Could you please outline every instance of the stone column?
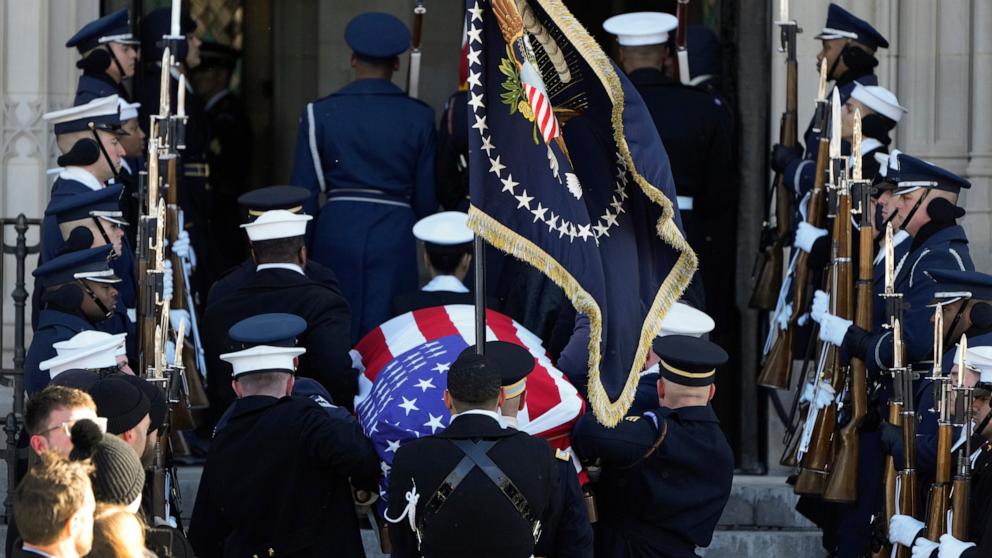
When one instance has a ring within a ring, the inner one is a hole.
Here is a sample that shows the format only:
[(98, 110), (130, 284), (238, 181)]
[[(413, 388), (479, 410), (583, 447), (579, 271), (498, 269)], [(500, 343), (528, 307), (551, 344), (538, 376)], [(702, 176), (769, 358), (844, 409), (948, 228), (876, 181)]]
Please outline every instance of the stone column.
[[(990, 222), (990, 191), (992, 187), (992, 110), (987, 104), (992, 95), (992, 37), (986, 32), (977, 32), (972, 35), (971, 48), (971, 111), (969, 121), (971, 125), (969, 159), (965, 172), (972, 183), (972, 189), (963, 196), (968, 213), (963, 221), (970, 240), (971, 254), (978, 270), (988, 272), (992, 269), (992, 226)], [(992, 23), (992, 5), (988, 2), (974, 2), (971, 21), (972, 29), (987, 30)]]

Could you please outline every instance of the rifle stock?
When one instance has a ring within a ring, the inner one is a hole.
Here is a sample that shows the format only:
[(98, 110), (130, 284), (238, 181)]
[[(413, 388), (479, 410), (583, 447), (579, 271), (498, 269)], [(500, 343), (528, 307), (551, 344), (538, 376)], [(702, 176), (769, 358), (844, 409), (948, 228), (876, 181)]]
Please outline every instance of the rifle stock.
[[(881, 530), (884, 535), (884, 540), (888, 541), (888, 527), (891, 517), (896, 514), (896, 494), (897, 472), (893, 455), (886, 455), (883, 477), (883, 516), (880, 520)], [(895, 426), (901, 426), (902, 418), (902, 403), (893, 399), (889, 401), (887, 422)], [(888, 558), (891, 553), (889, 544), (884, 544), (880, 550), (872, 554), (873, 558)]]
[(926, 518), (926, 538), (933, 541), (938, 541), (941, 535), (945, 534), (947, 523), (947, 513), (950, 503), (949, 497), (952, 479), (951, 475), (952, 469), (952, 448), (953, 428), (951, 424), (941, 424), (938, 428), (937, 461), (935, 480), (931, 487), (929, 495), (929, 505)]

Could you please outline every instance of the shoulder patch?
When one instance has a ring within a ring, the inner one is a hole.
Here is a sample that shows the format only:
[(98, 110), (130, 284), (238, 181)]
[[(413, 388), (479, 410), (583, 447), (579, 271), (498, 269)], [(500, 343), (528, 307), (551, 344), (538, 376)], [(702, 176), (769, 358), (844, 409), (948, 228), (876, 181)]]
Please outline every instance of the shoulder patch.
[(641, 417), (639, 416), (628, 416), (624, 418), (625, 421), (634, 422), (638, 421)]
[(570, 452), (559, 449), (556, 449), (555, 454), (556, 459), (564, 461), (570, 461), (571, 457)]
[(332, 404), (328, 401), (322, 396), (318, 394), (312, 394), (308, 397), (315, 402), (320, 406), (324, 408), (336, 408), (336, 406)]

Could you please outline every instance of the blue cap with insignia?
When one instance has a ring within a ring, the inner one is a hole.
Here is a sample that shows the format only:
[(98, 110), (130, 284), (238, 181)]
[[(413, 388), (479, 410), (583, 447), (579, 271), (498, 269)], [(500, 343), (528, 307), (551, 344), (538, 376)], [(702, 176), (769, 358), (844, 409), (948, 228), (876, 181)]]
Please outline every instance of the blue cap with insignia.
[(45, 288), (81, 279), (103, 283), (117, 283), (121, 281), (114, 273), (109, 264), (109, 258), (112, 252), (113, 246), (109, 244), (102, 246), (63, 254), (49, 260), (34, 270), (33, 275), (40, 280)]
[(935, 269), (924, 272), (936, 283), (933, 298), (939, 300), (940, 304), (949, 304), (961, 299), (972, 299), (992, 301), (992, 275), (976, 271), (970, 271), (955, 269)]
[(653, 344), (653, 348), (660, 360), (659, 364), (662, 377), (677, 384), (694, 387), (707, 386), (715, 382), (716, 368), (726, 363), (729, 357), (723, 349), (711, 341), (686, 335), (668, 335), (656, 339)]
[(288, 347), (295, 347), (298, 337), (307, 329), (307, 322), (301, 317), (294, 314), (284, 313), (268, 313), (254, 316), (244, 319), (234, 324), (228, 331), (228, 336), (231, 343), (239, 349), (244, 349), (260, 345)]
[(127, 44), (139, 44), (133, 37), (129, 23), (128, 10), (125, 8), (86, 24), (65, 43), (66, 48), (75, 47), (82, 55), (100, 45), (113, 42)]
[(411, 45), (411, 35), (404, 23), (396, 17), (390, 14), (378, 12), (369, 12), (357, 16), (348, 23), (345, 32), (345, 39), (350, 48), (357, 54), (365, 57), (385, 59), (395, 57), (409, 49)]
[(54, 198), (46, 209), (45, 216), (54, 216), (59, 224), (92, 217), (97, 217), (123, 226), (128, 224), (122, 218), (122, 212), (120, 206), (120, 200), (123, 190), (123, 186), (118, 184), (94, 191), (90, 191)]
[(613, 16), (604, 21), (603, 26), (604, 30), (616, 36), (618, 44), (622, 46), (637, 46), (658, 45), (667, 43), (670, 32), (676, 29), (678, 22), (677, 18), (671, 14), (660, 12), (635, 12)]
[(271, 210), (283, 210), (298, 213), (302, 212), (304, 203), (311, 197), (310, 191), (304, 187), (284, 185), (277, 185), (260, 188), (246, 193), (238, 197), (238, 203), (247, 209), (250, 218), (254, 219), (260, 216), (265, 212)]
[(832, 3), (829, 6), (826, 24), (822, 31), (814, 38), (823, 40), (827, 40), (847, 38), (852, 39), (872, 49), (883, 48), (888, 48), (889, 42), (873, 26), (836, 4)]
[(961, 189), (968, 189), (972, 185), (969, 181), (949, 171), (924, 160), (900, 152), (897, 157), (897, 180), (892, 180), (891, 165), (888, 180), (896, 182), (896, 194), (905, 194), (920, 188), (927, 188), (955, 193), (959, 193)]
[[(487, 341), (485, 348), (485, 357), (497, 370), (501, 378), (501, 385), (506, 399), (510, 399), (520, 395), (526, 390), (526, 378), (535, 368), (535, 358), (528, 349), (515, 343), (503, 341)], [(462, 354), (474, 354), (477, 346), (473, 345), (464, 350)]]
[(94, 129), (116, 132), (120, 132), (121, 125), (119, 95), (111, 95), (106, 97), (98, 98), (84, 104), (60, 110), (45, 113), (42, 118), (53, 123), (55, 135)]
[[(161, 7), (153, 10), (141, 19), (140, 37), (142, 58), (146, 60), (161, 60), (165, 45), (162, 37), (171, 34), (171, 7)], [(189, 15), (187, 9), (182, 9), (180, 20), (180, 35), (186, 36), (196, 30), (198, 24)], [(179, 41), (176, 46), (176, 50), (170, 54), (180, 61), (185, 60), (188, 49), (187, 41)]]

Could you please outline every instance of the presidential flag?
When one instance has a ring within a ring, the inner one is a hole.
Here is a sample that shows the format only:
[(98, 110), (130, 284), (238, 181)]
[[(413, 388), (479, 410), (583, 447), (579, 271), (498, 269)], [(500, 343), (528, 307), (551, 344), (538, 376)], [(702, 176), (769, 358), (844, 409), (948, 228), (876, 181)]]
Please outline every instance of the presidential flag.
[[(383, 478), (380, 482), (381, 509), (385, 509), (388, 487), (388, 475), (395, 452), (406, 441), (439, 432), (449, 425), (451, 417), (443, 402), (447, 371), (460, 353), (475, 343), (474, 308), (469, 305), (448, 305), (417, 310), (393, 318), (367, 334), (353, 349), (353, 359), (362, 371), (359, 395), (356, 399), (356, 414), (366, 435), (372, 442), (382, 461)], [(487, 339), (511, 342), (527, 348), (535, 358), (535, 369), (527, 376), (525, 405), (518, 416), (520, 430), (547, 439), (552, 448), (570, 450), (569, 432), (584, 410), (584, 402), (575, 388), (550, 361), (538, 337), (505, 315), (491, 310), (487, 312)]]
[(588, 398), (599, 422), (614, 426), (628, 411), (652, 340), (658, 334), (662, 318), (688, 285), (696, 268), (696, 258), (682, 234), (669, 162), (649, 112), (628, 80), (559, 0), (467, 0), (470, 175), (470, 227), (486, 241), (536, 267), (564, 290), (578, 311), (589, 316)]

